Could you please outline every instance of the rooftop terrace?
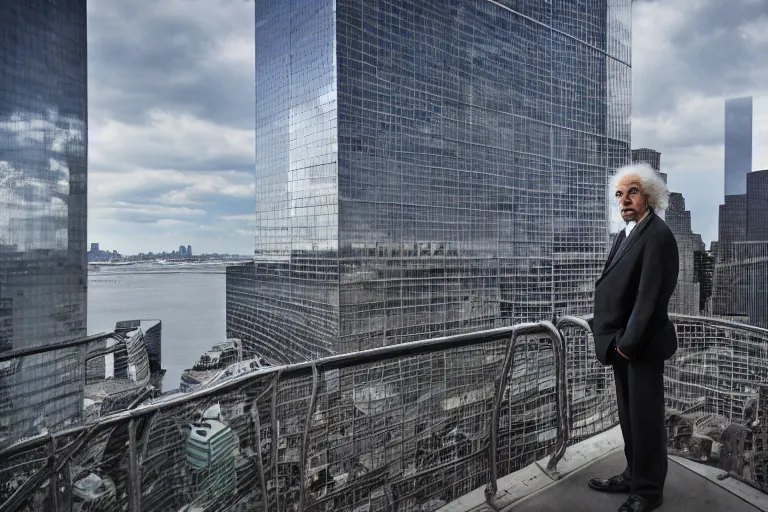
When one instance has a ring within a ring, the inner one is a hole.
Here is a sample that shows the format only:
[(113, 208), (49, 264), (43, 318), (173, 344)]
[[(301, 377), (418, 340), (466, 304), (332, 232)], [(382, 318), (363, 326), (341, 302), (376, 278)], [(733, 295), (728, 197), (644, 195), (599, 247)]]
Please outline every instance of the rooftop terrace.
[[(565, 317), (556, 324), (541, 322), (404, 344), (271, 369), (242, 376), (191, 393), (162, 396), (125, 410), (0, 445), (0, 510), (210, 510), (341, 511), (576, 510), (617, 509), (623, 498), (590, 492), (585, 481), (592, 475), (614, 474), (623, 466), (611, 371), (595, 361), (590, 333), (584, 319)], [(767, 510), (768, 464), (768, 330), (709, 318), (673, 316), (681, 347), (666, 369), (671, 464), (664, 510)], [(0, 356), (7, 370), (29, 355)]]

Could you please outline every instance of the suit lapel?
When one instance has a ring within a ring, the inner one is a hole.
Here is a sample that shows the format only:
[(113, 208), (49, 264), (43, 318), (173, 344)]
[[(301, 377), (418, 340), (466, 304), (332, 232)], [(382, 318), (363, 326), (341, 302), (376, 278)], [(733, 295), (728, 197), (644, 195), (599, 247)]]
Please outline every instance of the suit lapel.
[(615, 236), (613, 245), (606, 260), (604, 264), (603, 273), (604, 274), (609, 265), (612, 261), (616, 254), (617, 250), (622, 242), (625, 238), (625, 232), (626, 231), (622, 230)]
[(639, 225), (635, 227), (620, 248), (604, 272), (603, 277), (615, 267), (618, 262), (634, 245), (642, 236), (649, 225), (654, 221), (655, 213), (649, 213), (649, 217)]

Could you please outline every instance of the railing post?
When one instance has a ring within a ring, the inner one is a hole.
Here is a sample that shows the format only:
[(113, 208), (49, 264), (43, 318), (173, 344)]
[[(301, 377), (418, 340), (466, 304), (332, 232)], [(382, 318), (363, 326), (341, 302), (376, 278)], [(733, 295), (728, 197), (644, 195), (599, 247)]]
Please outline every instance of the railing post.
[(59, 497), (58, 493), (59, 489), (58, 474), (56, 460), (57, 439), (54, 434), (51, 438), (49, 446), (49, 459), (48, 461), (50, 469), (49, 492), (49, 505), (51, 511), (58, 512), (59, 508)]
[[(537, 324), (547, 331), (548, 337), (553, 343), (556, 385), (556, 397), (558, 441), (554, 452), (550, 458), (546, 471), (554, 479), (558, 478), (556, 470), (556, 464), (564, 455), (568, 442), (570, 425), (567, 392), (567, 384), (565, 376), (565, 343), (564, 338), (558, 329), (548, 320)], [(489, 455), (490, 477), (485, 492), (486, 501), (490, 503), (498, 491), (497, 456), (499, 417), (502, 402), (508, 379), (509, 372), (514, 362), (514, 357), (517, 341), (520, 331), (516, 329), (512, 335), (496, 391), (495, 402), (490, 426)]]
[(556, 468), (557, 463), (564, 456), (569, 439), (570, 429), (570, 410), (568, 402), (567, 382), (566, 373), (566, 345), (564, 337), (560, 331), (552, 323), (547, 321), (542, 323), (549, 332), (553, 343), (553, 349), (555, 362), (556, 380), (556, 402), (558, 413), (558, 444), (547, 465), (546, 470), (553, 479), (559, 478)]
[(129, 439), (128, 449), (129, 453), (128, 490), (128, 494), (129, 504), (131, 512), (140, 512), (141, 508), (141, 489), (140, 468), (138, 462), (138, 456), (136, 442), (136, 418), (131, 418), (128, 425)]
[(305, 492), (306, 487), (305, 483), (307, 460), (306, 461), (307, 451), (307, 447), (310, 427), (315, 408), (318, 389), (319, 371), (318, 373), (317, 365), (313, 363), (312, 368), (313, 375), (312, 392), (308, 408), (304, 426), (304, 433), (302, 441), (300, 461), (301, 461), (300, 476), (299, 512), (304, 512)]
[(490, 503), (495, 496), (498, 490), (497, 483), (497, 457), (498, 427), (499, 415), (504, 393), (507, 383), (509, 371), (512, 366), (517, 339), (517, 329), (512, 334), (502, 370), (498, 382), (495, 399), (494, 408), (492, 413), (489, 444), (489, 465), (490, 475), (489, 482), (485, 490), (486, 501)]
[(280, 379), (283, 371), (282, 367), (275, 375), (272, 392), (271, 415), (271, 419), (272, 441), (271, 446), (272, 454), (273, 476), (275, 496), (275, 508), (276, 512), (280, 512), (280, 488), (278, 466), (278, 447), (279, 441), (277, 421), (277, 401)]

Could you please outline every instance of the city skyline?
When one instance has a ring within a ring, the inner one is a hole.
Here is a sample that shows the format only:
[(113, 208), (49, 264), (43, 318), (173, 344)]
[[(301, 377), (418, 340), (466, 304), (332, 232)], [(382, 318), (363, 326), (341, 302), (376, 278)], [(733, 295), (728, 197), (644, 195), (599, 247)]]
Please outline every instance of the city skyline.
[[(91, 131), (89, 188), (91, 213), (89, 232), (91, 238), (124, 254), (154, 251), (167, 239), (186, 239), (197, 251), (252, 254), (254, 198), (253, 177), (255, 135), (253, 19), (249, 2), (168, 2), (149, 2), (140, 9), (100, 2), (89, 5), (89, 70), (92, 84), (89, 113)], [(693, 226), (707, 244), (717, 238), (717, 205), (722, 203), (724, 156), (724, 103), (727, 98), (768, 95), (768, 63), (761, 56), (768, 53), (768, 41), (760, 35), (768, 32), (763, 6), (753, 2), (727, 3), (711, 0), (697, 2), (694, 10), (690, 0), (657, 2), (633, 1), (633, 148), (651, 147), (662, 153), (670, 188), (685, 195)], [(696, 40), (682, 36), (696, 31)]]
[[(649, 361), (655, 378), (660, 456), (677, 455), (768, 492), (768, 239), (768, 171), (746, 172), (746, 188), (721, 203), (718, 247), (706, 252), (683, 193), (672, 185), (665, 219), (676, 241), (661, 252), (681, 252), (677, 292), (665, 318), (671, 274), (664, 270), (660, 281), (647, 273), (666, 262), (652, 250), (667, 226), (650, 212), (610, 264), (606, 258), (618, 209), (606, 186), (616, 169), (646, 159), (667, 178), (666, 152), (632, 138), (631, 0), (588, 3), (503, 0), (328, 0), (256, 1), (251, 15), (255, 20), (255, 95), (254, 186), (249, 186), (225, 146), (240, 139), (232, 130), (200, 137), (192, 151), (182, 152), (191, 118), (225, 120), (224, 104), (211, 104), (173, 124), (171, 110), (123, 111), (122, 127), (88, 126), (89, 89), (109, 90), (109, 84), (94, 84), (88, 73), (86, 0), (32, 0), (0, 7), (0, 30), (12, 48), (0, 56), (0, 199), (0, 447), (3, 453), (0, 503), (3, 509), (176, 510), (462, 510), (506, 507), (529, 491), (551, 498), (563, 509), (574, 508), (548, 481), (585, 466), (587, 458), (610, 453), (626, 425), (622, 395), (643, 396), (593, 349), (629, 346), (633, 372)], [(251, 217), (253, 256), (225, 267), (188, 262), (183, 256), (234, 243), (239, 221)], [(127, 239), (137, 246), (173, 247), (169, 264), (111, 265)], [(618, 300), (627, 314), (601, 323), (610, 300), (593, 302), (595, 280), (610, 271), (613, 289), (639, 287)], [(193, 79), (181, 69), (167, 69), (168, 101), (187, 104)], [(86, 321), (118, 316), (112, 331), (85, 338)], [(147, 121), (158, 124), (158, 140), (122, 137)], [(166, 370), (188, 361), (203, 342), (202, 356), (165, 387)], [(657, 339), (632, 344), (630, 332), (639, 318)], [(632, 199), (636, 217), (657, 199), (647, 187)], [(651, 345), (665, 338), (675, 342), (662, 365)], [(170, 53), (193, 42), (171, 29)], [(255, 211), (240, 214), (246, 191), (255, 196)], [(643, 321), (640, 305), (655, 301), (654, 312)], [(100, 169), (89, 186), (89, 154)], [(706, 494), (685, 484), (674, 492)], [(214, 54), (219, 47), (198, 44), (197, 50)], [(129, 11), (113, 8), (114, 22)], [(131, 157), (146, 167), (127, 167)]]

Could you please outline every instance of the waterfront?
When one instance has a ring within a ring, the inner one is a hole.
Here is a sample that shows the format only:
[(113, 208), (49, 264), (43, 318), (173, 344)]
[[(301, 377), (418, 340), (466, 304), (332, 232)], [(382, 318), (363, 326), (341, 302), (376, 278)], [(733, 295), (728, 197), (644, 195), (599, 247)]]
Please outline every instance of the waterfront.
[(190, 265), (186, 266), (147, 266), (103, 267), (98, 271), (90, 270), (88, 278), (88, 334), (113, 331), (116, 321), (136, 319), (160, 319), (162, 323), (162, 365), (167, 371), (163, 383), (163, 390), (178, 388), (182, 371), (193, 363), (206, 350), (225, 339), (225, 265)]

